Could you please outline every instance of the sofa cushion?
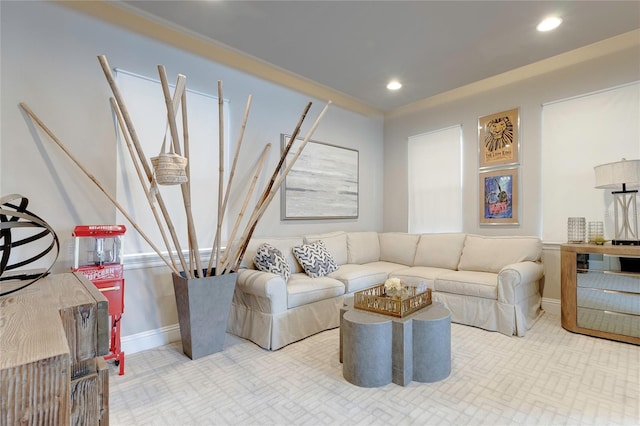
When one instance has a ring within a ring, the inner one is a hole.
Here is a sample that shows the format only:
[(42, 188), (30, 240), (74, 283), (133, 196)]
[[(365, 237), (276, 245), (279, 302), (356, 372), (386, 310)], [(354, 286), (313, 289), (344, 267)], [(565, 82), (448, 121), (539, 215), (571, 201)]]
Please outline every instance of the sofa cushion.
[(436, 278), (433, 289), (437, 292), (443, 292), (489, 299), (497, 300), (497, 274), (485, 272), (465, 271), (451, 271)]
[(348, 263), (347, 238), (346, 232), (340, 231), (323, 234), (307, 235), (304, 238), (306, 243), (310, 243), (319, 240), (323, 241), (327, 249), (335, 260), (337, 265), (342, 265)]
[(390, 232), (388, 233), (379, 233), (380, 251), (380, 260), (409, 266), (413, 266), (417, 243), (420, 235), (402, 233)]
[(331, 277), (337, 279), (345, 285), (345, 293), (351, 293), (358, 291), (384, 283), (388, 276), (387, 272), (383, 270), (376, 270), (365, 265), (353, 264), (345, 264), (347, 265), (342, 265), (335, 271), (328, 275)]
[(515, 263), (526, 261), (537, 261), (541, 258), (542, 244), (540, 239), (536, 237), (490, 237), (474, 235), (467, 235), (458, 268), (460, 270), (487, 272), (498, 273), (504, 266)]
[(349, 232), (347, 235), (348, 259), (348, 263), (353, 264), (361, 264), (378, 261), (380, 258), (380, 246), (377, 232)]
[(464, 245), (466, 235), (462, 233), (445, 233), (441, 234), (424, 234), (420, 235), (415, 254), (413, 265), (456, 270), (457, 268)]
[(258, 248), (254, 257), (254, 263), (257, 269), (261, 271), (274, 273), (281, 275), (286, 282), (291, 274), (291, 269), (286, 259), (280, 250), (279, 250), (268, 243), (263, 243)]
[(321, 300), (333, 298), (344, 294), (345, 286), (339, 281), (327, 276), (315, 278), (311, 278), (303, 273), (298, 273), (291, 276), (287, 284), (287, 306), (289, 309), (308, 304)]
[(409, 285), (416, 285), (421, 282), (425, 283), (427, 287), (433, 289), (435, 279), (451, 271), (450, 269), (437, 268), (422, 266), (414, 266), (412, 267), (404, 268), (393, 271), (389, 276), (392, 277), (399, 278)]
[(319, 240), (309, 244), (304, 244), (293, 247), (293, 251), (294, 255), (308, 276), (314, 278), (322, 277), (336, 270), (337, 266), (335, 261), (327, 249), (322, 240)]
[[(406, 268), (406, 265), (389, 262), (381, 261), (372, 262), (362, 265), (368, 269), (375, 272), (383, 272), (388, 275), (400, 269)], [(377, 284), (381, 284), (385, 281), (383, 280)]]

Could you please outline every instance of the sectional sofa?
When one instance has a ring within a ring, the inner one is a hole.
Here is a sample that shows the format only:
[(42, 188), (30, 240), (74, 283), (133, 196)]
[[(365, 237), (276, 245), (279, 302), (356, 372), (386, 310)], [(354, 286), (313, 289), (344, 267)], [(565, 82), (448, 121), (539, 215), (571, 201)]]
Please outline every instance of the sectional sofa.
[[(339, 314), (346, 298), (353, 297), (354, 292), (382, 283), (389, 277), (398, 277), (410, 284), (424, 283), (431, 289), (434, 302), (440, 302), (451, 311), (451, 321), (509, 335), (523, 336), (542, 312), (540, 286), (543, 275), (541, 260), (542, 244), (538, 237), (491, 237), (459, 233), (439, 234), (380, 233), (374, 232), (333, 232), (327, 234), (282, 238), (257, 238), (251, 240), (239, 271), (228, 326), (229, 332), (252, 341), (265, 349), (274, 350), (319, 332), (339, 326)], [(311, 278), (294, 256), (293, 247), (318, 247), (319, 241), (337, 268), (326, 275)], [(258, 249), (264, 248), (266, 242), (282, 254), (285, 267), (291, 274), (259, 271), (253, 261)]]

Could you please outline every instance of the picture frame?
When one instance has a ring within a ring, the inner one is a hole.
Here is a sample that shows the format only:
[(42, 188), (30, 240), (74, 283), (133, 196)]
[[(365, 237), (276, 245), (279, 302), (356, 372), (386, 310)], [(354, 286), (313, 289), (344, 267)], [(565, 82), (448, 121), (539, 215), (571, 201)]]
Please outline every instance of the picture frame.
[(519, 184), (518, 179), (519, 171), (517, 167), (506, 168), (479, 172), (479, 215), (480, 225), (518, 225), (519, 203)]
[[(359, 151), (327, 143), (309, 140), (281, 185), (281, 220), (357, 219), (359, 215)], [(287, 155), (285, 165), (289, 163), (297, 152), (303, 138), (297, 138)], [(281, 134), (281, 153), (290, 141), (292, 135)]]
[(479, 165), (480, 169), (515, 164), (519, 163), (519, 150), (520, 146), (519, 139), (519, 108), (514, 108), (509, 110), (500, 112), (482, 117), (478, 118), (478, 136), (479, 158)]

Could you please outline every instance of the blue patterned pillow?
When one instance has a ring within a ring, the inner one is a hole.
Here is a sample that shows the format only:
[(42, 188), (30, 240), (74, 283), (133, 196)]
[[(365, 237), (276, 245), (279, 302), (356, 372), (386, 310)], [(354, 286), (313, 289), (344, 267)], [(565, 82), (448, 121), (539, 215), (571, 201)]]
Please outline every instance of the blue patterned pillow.
[(261, 271), (274, 273), (281, 275), (286, 282), (291, 274), (291, 269), (285, 257), (279, 250), (268, 243), (263, 243), (258, 247), (254, 259), (254, 263), (257, 269)]
[(337, 265), (334, 259), (322, 241), (320, 240), (311, 243), (293, 247), (293, 253), (296, 258), (308, 276), (314, 278), (321, 277), (333, 272), (337, 269)]

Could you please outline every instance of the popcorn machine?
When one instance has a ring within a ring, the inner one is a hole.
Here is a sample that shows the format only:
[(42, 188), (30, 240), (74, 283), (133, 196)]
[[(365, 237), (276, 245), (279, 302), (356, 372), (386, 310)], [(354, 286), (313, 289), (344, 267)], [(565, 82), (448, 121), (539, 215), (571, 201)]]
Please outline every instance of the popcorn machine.
[(108, 301), (108, 311), (110, 322), (110, 340), (109, 347), (110, 353), (103, 358), (106, 360), (115, 359), (115, 363), (119, 368), (119, 375), (124, 375), (124, 354), (121, 350), (120, 321), (124, 310), (124, 281), (122, 257), (123, 236), (126, 230), (125, 225), (84, 225), (75, 227), (72, 235), (74, 239), (74, 262), (72, 270), (82, 274), (95, 285)]

